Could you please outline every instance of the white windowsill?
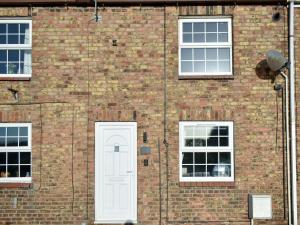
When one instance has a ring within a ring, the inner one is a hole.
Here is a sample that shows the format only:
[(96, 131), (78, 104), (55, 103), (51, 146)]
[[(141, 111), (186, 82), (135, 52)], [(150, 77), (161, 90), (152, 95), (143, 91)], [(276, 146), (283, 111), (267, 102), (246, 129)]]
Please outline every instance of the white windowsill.
[[(96, 220), (95, 219), (94, 224), (126, 224), (127, 221), (127, 223), (130, 221), (126, 220)], [(136, 224), (137, 224), (137, 220), (130, 220), (131, 223)]]

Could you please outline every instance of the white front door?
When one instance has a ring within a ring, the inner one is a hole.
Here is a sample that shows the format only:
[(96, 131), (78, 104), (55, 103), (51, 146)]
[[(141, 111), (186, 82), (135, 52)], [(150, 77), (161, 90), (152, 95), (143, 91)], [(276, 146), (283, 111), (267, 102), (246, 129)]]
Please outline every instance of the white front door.
[(137, 222), (137, 175), (136, 161), (137, 149), (137, 126), (135, 122), (96, 122), (95, 127), (95, 223), (114, 223)]

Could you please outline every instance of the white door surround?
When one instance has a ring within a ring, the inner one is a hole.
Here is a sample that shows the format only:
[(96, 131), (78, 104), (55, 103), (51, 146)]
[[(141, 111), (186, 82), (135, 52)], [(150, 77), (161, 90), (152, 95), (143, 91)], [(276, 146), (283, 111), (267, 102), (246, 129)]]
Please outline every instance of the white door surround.
[(95, 125), (95, 223), (104, 224), (114, 224), (118, 223), (123, 224), (127, 222), (137, 223), (137, 126), (136, 122), (96, 122)]

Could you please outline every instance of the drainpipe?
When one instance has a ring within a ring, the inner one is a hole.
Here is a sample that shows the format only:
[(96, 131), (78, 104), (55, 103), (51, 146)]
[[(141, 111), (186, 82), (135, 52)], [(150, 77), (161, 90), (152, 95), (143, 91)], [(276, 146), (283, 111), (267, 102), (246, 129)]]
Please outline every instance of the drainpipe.
[(292, 211), (293, 225), (298, 225), (298, 221), (297, 200), (297, 167), (296, 162), (297, 164), (296, 147), (296, 120), (295, 97), (295, 73), (294, 38), (294, 0), (290, 0), (289, 3), (289, 54), (290, 70), (289, 68), (290, 76), (290, 112), (291, 134), (291, 181), (292, 185), (291, 189), (292, 195)]

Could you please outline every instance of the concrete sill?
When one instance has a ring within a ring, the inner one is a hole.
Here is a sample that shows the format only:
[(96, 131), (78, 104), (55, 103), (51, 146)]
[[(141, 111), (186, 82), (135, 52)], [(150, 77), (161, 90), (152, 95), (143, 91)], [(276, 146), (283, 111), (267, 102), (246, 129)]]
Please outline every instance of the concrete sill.
[(30, 187), (31, 183), (0, 183), (0, 188), (26, 188)]

